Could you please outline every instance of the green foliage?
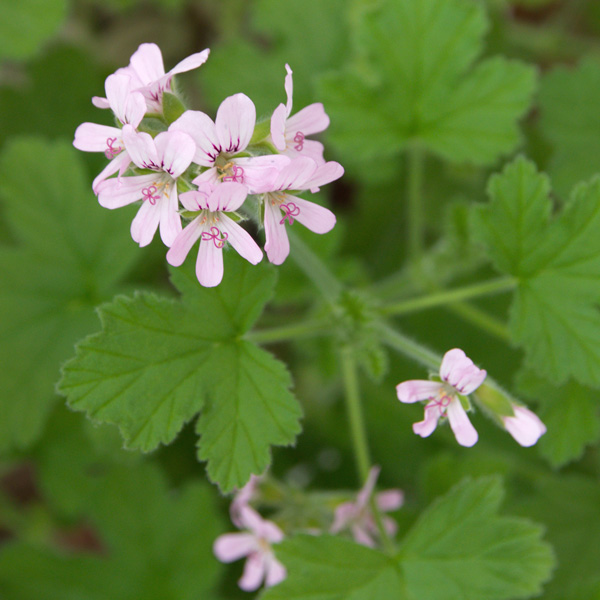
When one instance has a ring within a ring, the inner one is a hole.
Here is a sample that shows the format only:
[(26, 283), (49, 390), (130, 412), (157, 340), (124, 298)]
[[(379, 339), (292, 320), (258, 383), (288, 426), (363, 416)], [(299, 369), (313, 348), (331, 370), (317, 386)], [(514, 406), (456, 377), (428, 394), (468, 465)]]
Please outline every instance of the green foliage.
[(226, 492), (246, 483), (252, 473), (260, 474), (270, 463), (269, 446), (291, 444), (299, 430), (300, 407), (288, 389), (291, 383), (286, 367), (266, 352), (241, 338), (258, 317), (264, 304), (271, 295), (275, 279), (274, 271), (264, 267), (254, 267), (229, 254), (223, 283), (214, 289), (202, 288), (189, 268), (176, 271), (172, 278), (182, 294), (182, 300), (170, 300), (151, 294), (136, 293), (132, 298), (119, 297), (99, 310), (103, 331), (81, 342), (77, 348), (77, 356), (64, 366), (60, 389), (74, 409), (85, 411), (96, 421), (118, 424), (128, 447), (148, 451), (172, 441), (185, 423), (202, 411), (197, 427), (200, 436), (198, 456), (208, 462), (208, 475)]
[(519, 141), (517, 120), (528, 109), (535, 82), (535, 70), (520, 63), (497, 57), (474, 62), (482, 50), (482, 39), (488, 25), (482, 7), (478, 4), (461, 0), (387, 0), (367, 13), (357, 26), (357, 58), (346, 72), (323, 77), (321, 89), (323, 99), (332, 119), (331, 138), (346, 162), (352, 165), (368, 164), (371, 170), (373, 160), (391, 159), (410, 143), (417, 142), (447, 160), (460, 163), (491, 164), (500, 155), (511, 151)]
[(42, 46), (58, 29), (67, 15), (68, 5), (67, 0), (21, 0), (17, 2), (13, 0), (0, 0), (0, 38), (3, 42), (0, 46), (0, 59), (26, 59), (38, 52)]
[(0, 587), (4, 597), (14, 600), (31, 600), (38, 598), (53, 600), (126, 600), (137, 598), (162, 600), (169, 598), (188, 600), (208, 598), (222, 568), (212, 555), (212, 540), (223, 529), (208, 486), (195, 483), (186, 486), (176, 494), (169, 490), (161, 472), (151, 465), (139, 465), (133, 468), (111, 466), (100, 475), (82, 475), (90, 481), (83, 517), (99, 538), (101, 550), (74, 553), (65, 549), (57, 549), (20, 541), (4, 544), (0, 552)]
[(528, 364), (554, 382), (561, 383), (572, 377), (585, 384), (600, 385), (600, 316), (596, 306), (600, 296), (600, 238), (597, 233), (600, 222), (600, 179), (596, 179), (575, 189), (565, 210), (548, 224), (548, 217), (552, 209), (547, 179), (536, 171), (534, 165), (519, 157), (499, 175), (493, 176), (489, 188), (491, 202), (477, 213), (475, 221), (480, 236), (499, 269), (518, 278), (518, 287), (511, 313), (510, 327), (513, 338), (526, 348)]
[(588, 58), (575, 68), (558, 67), (546, 74), (541, 81), (540, 98), (541, 119), (540, 124), (542, 132), (553, 145), (553, 153), (548, 169), (556, 190), (562, 197), (566, 198), (574, 185), (600, 171), (600, 116), (596, 108), (600, 100), (600, 64)]
[(69, 144), (44, 142), (33, 138), (16, 140), (5, 149), (0, 158), (0, 190), (3, 211), (17, 245), (0, 246), (0, 351), (0, 378), (2, 417), (0, 424), (0, 448), (29, 445), (38, 436), (54, 400), (54, 388), (60, 363), (72, 353), (73, 344), (95, 327), (94, 306), (119, 291), (119, 283), (136, 258), (135, 247), (129, 237), (126, 214), (111, 213), (100, 208), (90, 192), (80, 158)]
[(461, 483), (426, 510), (404, 538), (399, 555), (392, 559), (377, 551), (362, 547), (340, 539), (325, 537), (296, 537), (277, 546), (276, 555), (288, 568), (289, 578), (263, 595), (264, 600), (290, 599), (334, 600), (345, 598), (356, 600), (369, 600), (373, 598), (425, 598), (429, 600), (465, 600), (526, 598), (540, 592), (540, 586), (549, 576), (554, 561), (550, 547), (540, 540), (541, 529), (525, 520), (496, 515), (503, 494), (499, 482), (495, 477)]

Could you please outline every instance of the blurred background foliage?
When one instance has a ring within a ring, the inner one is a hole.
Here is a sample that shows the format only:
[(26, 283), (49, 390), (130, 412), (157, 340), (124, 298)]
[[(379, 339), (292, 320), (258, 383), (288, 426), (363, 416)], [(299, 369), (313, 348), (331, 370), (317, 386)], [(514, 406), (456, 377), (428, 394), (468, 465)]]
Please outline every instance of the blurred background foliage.
[[(396, 148), (365, 160), (351, 160), (362, 149), (344, 145), (344, 132), (355, 127), (335, 105), (336, 81), (351, 68), (368, 82), (359, 32), (375, 0), (0, 0), (0, 273), (3, 282), (0, 294), (0, 598), (9, 600), (242, 598), (235, 586), (240, 564), (223, 569), (211, 556), (212, 539), (226, 526), (226, 502), (205, 482), (204, 469), (195, 462), (191, 426), (173, 444), (146, 457), (124, 451), (115, 428), (91, 426), (81, 414), (71, 414), (53, 391), (61, 363), (71, 356), (74, 342), (99, 328), (94, 309), (98, 303), (140, 287), (171, 294), (160, 244), (139, 250), (128, 238), (127, 215), (98, 211), (90, 183), (103, 158), (69, 149), (75, 128), (83, 121), (109, 123), (110, 116), (92, 106), (91, 96), (102, 95), (105, 76), (125, 65), (140, 43), (152, 41), (161, 46), (167, 70), (189, 54), (211, 47), (211, 57), (200, 70), (180, 76), (179, 83), (191, 107), (212, 114), (226, 96), (241, 91), (253, 98), (259, 115), (267, 116), (284, 98), (285, 63), (294, 70), (294, 109), (322, 100), (333, 119), (325, 138), (327, 159), (343, 161), (348, 174), (319, 200), (333, 207), (340, 224), (330, 236), (301, 236), (343, 279), (364, 290), (366, 302), (408, 296), (492, 274), (470, 236), (468, 206), (485, 200), (486, 179), (507, 159), (454, 161), (427, 155), (425, 189), (428, 251), (423, 269), (433, 277), (420, 291), (401, 267), (405, 254), (405, 156)], [(480, 442), (473, 451), (458, 447), (447, 427), (425, 442), (410, 432), (418, 412), (398, 408), (392, 387), (401, 380), (425, 376), (422, 369), (390, 354), (376, 378), (365, 376), (362, 384), (374, 460), (382, 466), (381, 486), (404, 488), (408, 504), (397, 514), (402, 532), (428, 502), (467, 475), (499, 473), (507, 480), (509, 511), (544, 523), (558, 556), (558, 568), (543, 597), (550, 599), (591, 600), (600, 598), (600, 426), (598, 392), (572, 382), (558, 389), (518, 370), (523, 356), (502, 335), (508, 299), (500, 297), (399, 317), (402, 330), (439, 352), (462, 346), (502, 384), (534, 402), (551, 428), (536, 449), (521, 449), (506, 434), (479, 418)], [(521, 127), (522, 150), (550, 175), (559, 205), (576, 183), (600, 171), (600, 3), (594, 0), (471, 0), (485, 6), (490, 20), (483, 51), (485, 57), (499, 54), (537, 66), (540, 90)], [(297, 447), (275, 452), (274, 472), (294, 486), (357, 488), (337, 369), (335, 340), (315, 339), (270, 347), (291, 368), (306, 418)], [(281, 266), (276, 297), (261, 322), (265, 326), (286, 323), (312, 306), (310, 285), (292, 261)], [(73, 237), (83, 249), (90, 230), (92, 238), (110, 236), (110, 244), (90, 253), (83, 273), (95, 272), (93, 289), (80, 284), (79, 267), (64, 239)], [(117, 269), (112, 275), (102, 256), (107, 251)], [(78, 222), (64, 224), (64, 214), (76, 215)], [(480, 329), (480, 317), (498, 325)]]

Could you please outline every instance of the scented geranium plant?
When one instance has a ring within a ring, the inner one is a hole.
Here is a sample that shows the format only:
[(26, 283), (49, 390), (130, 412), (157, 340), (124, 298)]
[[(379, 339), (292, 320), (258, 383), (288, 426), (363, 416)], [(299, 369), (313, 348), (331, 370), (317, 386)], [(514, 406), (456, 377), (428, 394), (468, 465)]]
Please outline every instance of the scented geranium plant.
[[(160, 31), (187, 31), (173, 43), (132, 42), (120, 65), (83, 64), (81, 56), (34, 59), (34, 102), (0, 90), (0, 109), (16, 122), (17, 105), (51, 112), (34, 135), (14, 137), (0, 147), (0, 193), (6, 225), (0, 231), (3, 392), (0, 428), (0, 597), (9, 599), (202, 599), (440, 600), (595, 599), (600, 589), (599, 459), (600, 313), (600, 163), (589, 158), (600, 134), (587, 103), (600, 101), (600, 66), (591, 58), (576, 68), (570, 49), (579, 34), (565, 25), (597, 13), (558, 2), (442, 0), (255, 0), (246, 4), (226, 0), (216, 14), (206, 2), (161, 12)], [(75, 109), (52, 86), (71, 80)], [(80, 10), (71, 19), (92, 31), (93, 12)], [(49, 99), (41, 104), (37, 92), (46, 85)], [(57, 140), (52, 127), (67, 118)], [(570, 68), (551, 66), (565, 58)]]

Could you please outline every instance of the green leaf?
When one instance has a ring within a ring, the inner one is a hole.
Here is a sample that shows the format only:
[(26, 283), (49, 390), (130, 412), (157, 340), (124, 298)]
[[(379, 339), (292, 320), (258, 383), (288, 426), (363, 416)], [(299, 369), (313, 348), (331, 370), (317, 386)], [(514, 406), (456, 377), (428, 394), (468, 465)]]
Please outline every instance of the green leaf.
[(539, 99), (541, 113), (540, 128), (555, 148), (548, 169), (557, 192), (563, 197), (567, 198), (571, 189), (577, 182), (589, 178), (600, 170), (600, 117), (594, 107), (600, 102), (600, 64), (588, 58), (575, 68), (558, 67), (546, 74), (542, 79)]
[(0, 293), (0, 386), (3, 391), (0, 400), (3, 417), (0, 423), (0, 448), (29, 445), (39, 434), (54, 400), (54, 384), (58, 378), (60, 363), (70, 356), (74, 342), (94, 329), (96, 321), (93, 308), (95, 304), (108, 298), (118, 289), (119, 282), (138, 254), (128, 232), (128, 215), (111, 213), (99, 207), (92, 193), (77, 152), (67, 143), (49, 143), (34, 139), (20, 139), (8, 146), (0, 157), (0, 194), (7, 222), (17, 244), (13, 246), (0, 246), (0, 277), (3, 282)]
[(553, 565), (553, 555), (550, 547), (541, 540), (542, 528), (528, 521), (511, 517), (501, 517), (496, 514), (502, 498), (502, 489), (498, 478), (484, 478), (474, 481), (464, 481), (438, 500), (423, 514), (405, 538), (399, 558), (405, 575), (407, 587), (416, 598), (451, 600), (507, 599), (526, 598), (541, 592), (541, 584), (548, 579)]
[(575, 188), (568, 206), (548, 224), (548, 217), (552, 207), (546, 178), (535, 171), (534, 165), (520, 158), (506, 168), (501, 175), (493, 178), (490, 185), (491, 203), (479, 210), (475, 217), (475, 226), (499, 269), (517, 277), (519, 282), (511, 313), (510, 327), (513, 338), (525, 347), (529, 365), (555, 382), (562, 383), (572, 376), (582, 383), (596, 386), (600, 384), (600, 314), (597, 309), (600, 291), (600, 178)]
[(322, 80), (323, 100), (332, 119), (331, 138), (347, 162), (356, 166), (366, 161), (372, 169), (372, 159), (392, 158), (409, 143), (417, 142), (447, 160), (460, 163), (490, 164), (500, 155), (510, 152), (520, 140), (517, 121), (528, 108), (535, 84), (535, 71), (521, 63), (500, 58), (490, 58), (474, 64), (482, 49), (482, 39), (487, 27), (487, 19), (480, 5), (462, 0), (387, 0), (366, 14), (357, 25), (357, 58), (345, 73), (326, 76)]
[(265, 600), (293, 599), (298, 600), (370, 600), (374, 598), (425, 598), (429, 600), (486, 600), (526, 598), (541, 591), (541, 585), (548, 577), (553, 564), (551, 548), (540, 540), (541, 528), (523, 519), (497, 516), (497, 512), (503, 494), (498, 478), (483, 478), (476, 481), (467, 481), (457, 486), (427, 509), (406, 536), (397, 557), (391, 558), (379, 552), (337, 538), (298, 536), (277, 546), (275, 550), (277, 556), (288, 569), (288, 579), (263, 595)]
[(79, 473), (79, 477), (91, 479), (90, 492), (82, 517), (99, 539), (102, 551), (75, 552), (57, 548), (46, 548), (20, 541), (4, 544), (0, 553), (0, 589), (13, 600), (30, 600), (34, 598), (53, 600), (127, 600), (134, 598), (192, 600), (209, 597), (222, 569), (212, 554), (212, 541), (223, 530), (210, 487), (195, 483), (187, 485), (176, 493), (168, 488), (164, 478), (156, 468), (149, 465), (138, 465), (134, 468), (112, 467), (102, 474)]
[(67, 15), (67, 0), (20, 0), (16, 2), (12, 0), (0, 0), (0, 38), (3, 42), (0, 46), (0, 59), (25, 59), (39, 51), (43, 43), (47, 41), (58, 29)]
[(269, 446), (291, 444), (299, 430), (300, 407), (289, 390), (291, 381), (285, 366), (267, 352), (240, 338), (254, 322), (273, 290), (275, 271), (265, 266), (254, 267), (229, 252), (223, 283), (210, 290), (199, 285), (192, 270), (185, 268), (174, 272), (173, 280), (184, 296), (176, 301), (139, 293), (132, 298), (120, 297), (99, 310), (103, 331), (78, 344), (76, 357), (65, 365), (59, 388), (73, 408), (84, 411), (95, 421), (117, 424), (128, 447), (149, 451), (174, 439), (184, 424), (201, 412), (197, 429), (201, 435), (198, 452), (200, 459), (208, 461), (208, 475), (226, 491), (242, 486), (253, 473), (260, 474), (270, 463)]
[(538, 449), (554, 467), (562, 466), (581, 457), (586, 447), (600, 440), (600, 407), (597, 401), (597, 392), (575, 382), (570, 382), (562, 386), (553, 385), (529, 372), (524, 372), (519, 379), (519, 387), (524, 393), (540, 402), (539, 415), (547, 427), (548, 431), (537, 444)]

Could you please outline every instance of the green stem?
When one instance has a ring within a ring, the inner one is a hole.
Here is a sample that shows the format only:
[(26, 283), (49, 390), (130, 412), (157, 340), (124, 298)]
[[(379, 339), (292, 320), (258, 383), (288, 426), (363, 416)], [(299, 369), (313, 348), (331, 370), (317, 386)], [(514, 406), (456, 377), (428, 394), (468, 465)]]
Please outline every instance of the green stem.
[(333, 304), (338, 300), (343, 288), (342, 284), (338, 280), (329, 270), (325, 265), (300, 238), (291, 231), (288, 231), (291, 248), (291, 255), (296, 263), (309, 279), (313, 282), (329, 303)]
[(380, 332), (382, 341), (391, 347), (397, 350), (411, 359), (422, 364), (428, 368), (438, 372), (441, 363), (441, 359), (438, 355), (393, 329), (385, 323), (379, 323), (375, 325)]
[(407, 169), (408, 223), (408, 251), (409, 257), (418, 268), (423, 253), (424, 223), (424, 211), (422, 193), (424, 169), (424, 152), (419, 146), (415, 144), (408, 150), (407, 159)]
[[(344, 384), (346, 405), (359, 480), (364, 483), (367, 479), (371, 468), (371, 462), (367, 439), (365, 424), (361, 406), (357, 367), (351, 348), (345, 346), (341, 352), (342, 371)], [(370, 499), (370, 506), (382, 543), (389, 554), (395, 554), (395, 548), (385, 529), (381, 515), (375, 501), (375, 495), (373, 492)]]
[(329, 321), (313, 319), (308, 321), (302, 322), (280, 327), (276, 327), (247, 332), (243, 339), (260, 344), (265, 344), (281, 342), (302, 337), (324, 335), (331, 333), (329, 326), (331, 322)]
[(447, 290), (399, 302), (386, 306), (381, 309), (382, 314), (387, 315), (399, 315), (447, 304), (453, 303), (481, 296), (504, 292), (513, 289), (517, 284), (517, 280), (511, 277), (503, 277), (498, 279), (470, 285), (455, 289)]
[(488, 333), (506, 342), (511, 342), (511, 337), (509, 331), (506, 325), (502, 322), (476, 307), (466, 303), (460, 302), (448, 307), (454, 312), (459, 315), (464, 319), (477, 326)]

